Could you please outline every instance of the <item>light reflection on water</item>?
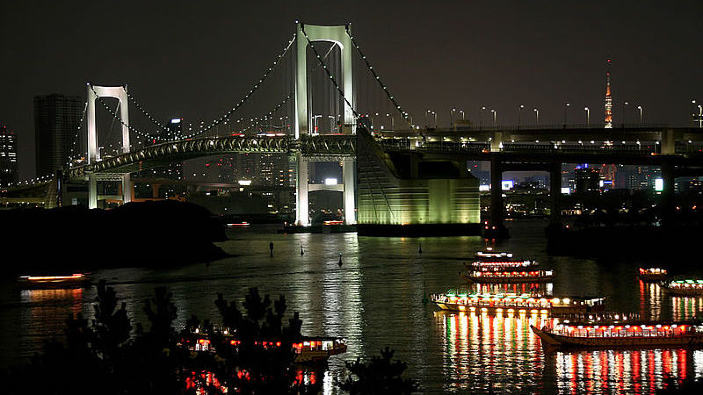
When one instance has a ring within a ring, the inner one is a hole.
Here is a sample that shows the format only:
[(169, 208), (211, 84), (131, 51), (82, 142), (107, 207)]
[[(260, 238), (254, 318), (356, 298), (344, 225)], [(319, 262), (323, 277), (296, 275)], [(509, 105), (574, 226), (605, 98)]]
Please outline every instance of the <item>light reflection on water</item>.
[[(93, 277), (106, 279), (126, 301), (130, 317), (144, 323), (143, 302), (152, 296), (154, 286), (167, 285), (179, 310), (179, 326), (193, 313), (202, 318), (218, 316), (213, 302), (218, 292), (241, 302), (249, 287), (259, 287), (261, 294), (285, 295), (290, 312), (300, 311), (305, 335), (344, 336), (349, 344), (348, 353), (331, 358), (329, 371), (322, 377), (325, 393), (335, 392), (333, 381), (341, 378), (345, 361), (368, 357), (387, 345), (396, 350), (396, 356), (408, 363), (407, 375), (419, 379), (426, 392), (485, 392), (492, 386), (497, 392), (598, 393), (635, 392), (645, 393), (664, 385), (667, 374), (680, 378), (703, 376), (703, 351), (669, 350), (562, 352), (544, 354), (538, 339), (529, 329), (529, 324), (544, 324), (544, 316), (497, 317), (441, 313), (425, 301), (429, 294), (469, 285), (458, 276), (475, 251), (485, 247), (479, 237), (413, 238), (380, 238), (358, 237), (354, 234), (316, 234), (274, 235), (248, 231), (237, 232), (221, 247), (235, 256), (205, 265), (174, 266), (171, 270), (156, 270), (130, 268), (98, 271)], [(491, 286), (490, 290), (508, 292), (529, 292), (539, 286), (541, 292), (557, 295), (606, 295), (609, 309), (620, 311), (638, 311), (645, 318), (690, 318), (703, 311), (703, 298), (669, 297), (657, 284), (641, 283), (636, 277), (639, 261), (598, 261), (546, 255), (542, 224), (512, 223), (512, 238), (495, 247), (538, 260), (547, 269), (556, 269), (554, 284)], [(43, 340), (61, 333), (67, 316), (78, 312), (93, 313), (90, 304), (95, 297), (95, 289), (20, 291), (12, 280), (0, 282), (0, 366), (5, 366), (40, 349)], [(274, 241), (274, 257), (269, 256), (268, 243)], [(340, 252), (344, 264), (338, 265)], [(421, 242), (423, 253), (417, 251)]]

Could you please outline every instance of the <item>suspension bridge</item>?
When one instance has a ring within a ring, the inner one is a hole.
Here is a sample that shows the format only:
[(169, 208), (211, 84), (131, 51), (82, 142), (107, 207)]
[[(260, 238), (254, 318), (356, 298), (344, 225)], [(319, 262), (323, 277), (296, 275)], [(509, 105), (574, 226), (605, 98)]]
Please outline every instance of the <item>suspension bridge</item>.
[[(703, 162), (700, 155), (703, 133), (698, 128), (674, 128), (660, 125), (613, 128), (578, 127), (569, 125), (517, 127), (472, 127), (467, 122), (445, 129), (417, 125), (396, 99), (362, 50), (348, 25), (326, 26), (297, 23), (293, 36), (247, 92), (226, 111), (212, 121), (189, 126), (175, 132), (145, 107), (126, 86), (104, 86), (88, 83), (83, 116), (77, 127), (68, 162), (60, 175), (47, 175), (36, 181), (6, 188), (5, 203), (27, 191), (46, 189), (46, 194), (34, 192), (37, 201), (44, 200), (46, 208), (61, 203), (62, 185), (66, 182), (84, 182), (88, 184), (88, 207), (95, 208), (103, 197), (98, 194), (98, 182), (121, 182), (121, 200), (125, 203), (131, 200), (130, 174), (184, 160), (230, 153), (259, 153), (289, 155), (294, 161), (296, 200), (296, 225), (310, 226), (308, 195), (310, 190), (308, 177), (309, 165), (314, 162), (339, 162), (342, 169), (342, 186), (329, 186), (330, 190), (343, 191), (344, 222), (355, 225), (360, 173), (356, 161), (359, 154), (358, 131), (368, 132), (382, 152), (419, 155), (428, 160), (485, 160), (491, 162), (492, 214), (495, 223), (502, 224), (501, 173), (510, 169), (550, 171), (554, 205), (558, 203), (562, 163), (620, 163), (662, 166), (666, 191), (673, 193), (673, 177), (701, 173)], [(119, 133), (98, 133), (98, 111), (119, 124)], [(386, 183), (377, 186), (385, 204), (388, 211), (401, 210), (390, 205), (388, 196), (401, 190)], [(137, 109), (140, 121), (130, 120), (129, 106)], [(117, 99), (117, 108), (110, 107), (104, 99)], [(326, 188), (316, 184), (315, 190)]]

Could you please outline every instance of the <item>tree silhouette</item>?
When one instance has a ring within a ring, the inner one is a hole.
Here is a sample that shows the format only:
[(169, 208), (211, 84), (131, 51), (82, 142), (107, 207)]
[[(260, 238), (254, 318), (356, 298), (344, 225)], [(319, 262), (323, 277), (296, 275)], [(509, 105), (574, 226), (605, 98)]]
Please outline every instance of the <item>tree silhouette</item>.
[(394, 351), (387, 347), (380, 351), (380, 356), (373, 356), (369, 362), (363, 362), (359, 359), (353, 363), (347, 362), (346, 367), (351, 373), (343, 383), (339, 383), (339, 387), (347, 391), (351, 394), (409, 394), (414, 391), (418, 391), (418, 385), (414, 380), (402, 378), (402, 374), (407, 368), (407, 364), (397, 360), (392, 362)]

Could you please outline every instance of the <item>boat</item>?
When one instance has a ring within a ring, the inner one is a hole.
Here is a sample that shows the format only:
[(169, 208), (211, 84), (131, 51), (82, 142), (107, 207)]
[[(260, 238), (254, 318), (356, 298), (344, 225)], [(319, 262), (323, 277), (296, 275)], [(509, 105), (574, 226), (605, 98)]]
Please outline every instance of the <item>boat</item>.
[[(291, 346), (295, 354), (295, 362), (300, 364), (325, 362), (330, 356), (345, 353), (347, 349), (346, 341), (342, 338), (328, 337), (303, 337), (300, 341), (292, 343)], [(194, 352), (207, 352), (216, 353), (216, 348), (209, 336), (204, 333), (197, 333), (197, 332), (181, 339), (180, 345)], [(266, 349), (274, 349), (282, 346), (282, 341), (274, 339), (254, 341), (254, 346)], [(233, 347), (241, 347), (242, 341), (224, 332), (223, 341)]]
[(554, 270), (537, 270), (535, 271), (471, 271), (462, 273), (462, 277), (467, 280), (478, 283), (512, 283), (535, 282), (549, 282), (554, 280)]
[(540, 265), (537, 261), (514, 258), (512, 254), (507, 253), (477, 252), (477, 259), (470, 263), (465, 263), (467, 270), (492, 271), (522, 270), (535, 268)]
[(83, 288), (90, 284), (86, 275), (81, 273), (76, 273), (71, 275), (56, 275), (36, 276), (28, 275), (20, 276), (18, 280), (21, 287), (26, 288)]
[(546, 297), (541, 295), (508, 293), (502, 294), (486, 294), (452, 291), (441, 294), (432, 294), (431, 299), (440, 309), (451, 311), (485, 313), (493, 314), (502, 313), (531, 313), (547, 314), (551, 316), (558, 316), (568, 314), (574, 314), (603, 311), (605, 297)]
[(541, 340), (543, 346), (547, 348), (635, 348), (658, 347), (692, 347), (703, 346), (703, 325), (699, 322), (689, 322), (640, 321), (627, 323), (621, 322), (611, 322), (581, 323), (575, 322), (548, 324), (540, 329), (531, 325), (531, 329)]
[(639, 279), (645, 282), (655, 282), (665, 280), (668, 273), (667, 270), (660, 268), (639, 268), (639, 273), (638, 275)]
[(681, 296), (703, 296), (703, 280), (695, 279), (687, 279), (685, 280), (677, 280), (668, 282), (662, 285), (662, 288), (667, 292), (672, 295)]

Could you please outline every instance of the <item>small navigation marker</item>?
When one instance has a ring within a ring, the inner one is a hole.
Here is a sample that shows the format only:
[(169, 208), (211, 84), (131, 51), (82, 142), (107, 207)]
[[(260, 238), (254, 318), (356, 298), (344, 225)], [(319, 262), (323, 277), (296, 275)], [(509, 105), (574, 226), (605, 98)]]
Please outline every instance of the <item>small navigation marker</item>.
[(342, 255), (343, 254), (339, 253), (339, 258), (338, 265), (341, 267), (343, 264), (342, 259)]
[(423, 253), (421, 243), (419, 245), (418, 253), (421, 254)]
[(302, 245), (300, 247), (300, 255), (302, 256), (304, 255), (304, 251)]

